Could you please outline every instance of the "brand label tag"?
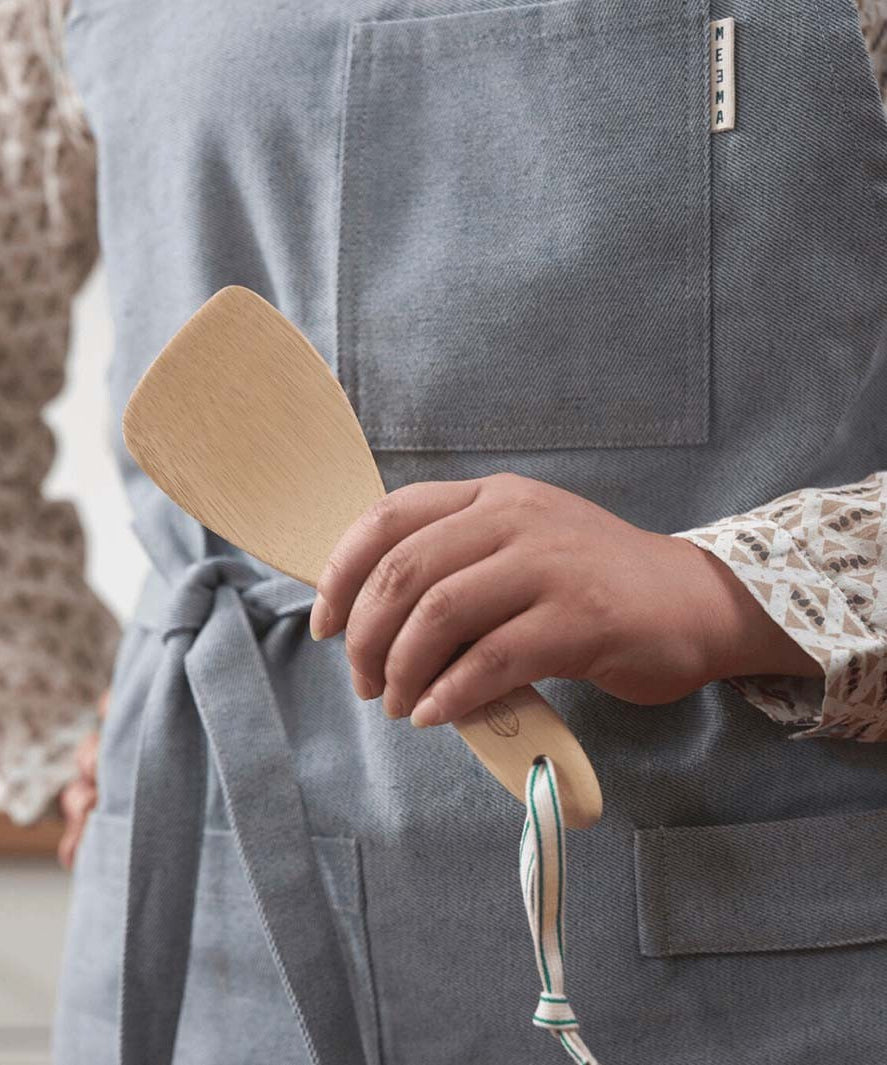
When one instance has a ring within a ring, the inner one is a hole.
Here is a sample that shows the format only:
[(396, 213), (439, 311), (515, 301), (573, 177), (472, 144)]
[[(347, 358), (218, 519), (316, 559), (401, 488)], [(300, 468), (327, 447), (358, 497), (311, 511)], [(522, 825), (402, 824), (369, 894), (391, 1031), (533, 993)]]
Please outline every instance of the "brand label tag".
[(735, 33), (734, 18), (730, 17), (710, 22), (710, 75), (711, 97), (710, 128), (712, 132), (734, 130), (736, 105), (735, 96), (734, 45)]

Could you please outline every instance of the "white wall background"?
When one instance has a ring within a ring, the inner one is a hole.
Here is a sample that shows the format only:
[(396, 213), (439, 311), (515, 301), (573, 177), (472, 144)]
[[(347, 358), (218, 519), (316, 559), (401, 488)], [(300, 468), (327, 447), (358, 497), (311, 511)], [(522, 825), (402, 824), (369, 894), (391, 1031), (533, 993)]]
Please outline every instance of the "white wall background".
[[(87, 540), (89, 581), (121, 619), (130, 615), (148, 563), (129, 527), (129, 508), (108, 449), (110, 416), (104, 379), (113, 344), (104, 273), (99, 268), (90, 278), (76, 301), (66, 389), (46, 411), (46, 418), (57, 438), (57, 458), (46, 482), (47, 497), (72, 499), (77, 505)], [(0, 1065), (48, 1065), (50, 1026), (68, 902), (69, 877), (50, 859), (0, 860)]]
[(110, 413), (106, 391), (105, 376), (114, 344), (104, 271), (99, 267), (90, 277), (75, 302), (66, 390), (46, 409), (46, 420), (55, 433), (58, 447), (56, 460), (46, 482), (45, 494), (49, 497), (72, 499), (77, 505), (86, 534), (88, 553), (88, 580), (120, 618), (130, 615), (147, 566), (146, 558), (129, 527), (130, 512), (109, 448)]
[(67, 911), (69, 877), (50, 859), (6, 859), (0, 862), (0, 1065), (48, 1065), (51, 1016)]

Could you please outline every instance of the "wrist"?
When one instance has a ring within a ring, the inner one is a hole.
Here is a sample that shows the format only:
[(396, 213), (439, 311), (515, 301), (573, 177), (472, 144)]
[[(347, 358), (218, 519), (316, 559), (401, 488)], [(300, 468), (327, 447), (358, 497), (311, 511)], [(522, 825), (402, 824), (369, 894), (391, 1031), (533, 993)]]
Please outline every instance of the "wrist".
[(767, 612), (729, 566), (714, 554), (688, 541), (684, 541), (697, 550), (700, 579), (696, 585), (700, 598), (697, 610), (702, 629), (699, 638), (702, 644), (707, 682), (730, 677), (762, 674), (801, 676), (822, 676), (822, 668)]

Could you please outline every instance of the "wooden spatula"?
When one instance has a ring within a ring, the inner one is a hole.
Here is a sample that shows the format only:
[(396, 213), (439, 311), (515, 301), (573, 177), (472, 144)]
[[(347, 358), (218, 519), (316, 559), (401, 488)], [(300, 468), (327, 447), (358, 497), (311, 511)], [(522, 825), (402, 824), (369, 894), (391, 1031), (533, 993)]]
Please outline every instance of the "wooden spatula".
[[(321, 356), (292, 324), (263, 298), (242, 287), (226, 287), (215, 294), (184, 325), (152, 363), (131, 395), (122, 420), (125, 443), (139, 465), (179, 506), (229, 542), (288, 575), (315, 587), (330, 551), (348, 526), (386, 492), (371, 452), (347, 396)], [(602, 799), (596, 775), (580, 744), (550, 705), (529, 685), (481, 706), (457, 722), (455, 727), (481, 761), (512, 794), (524, 802), (527, 771), (536, 756), (546, 753), (556, 766), (566, 822), (569, 827), (589, 827), (601, 817)]]

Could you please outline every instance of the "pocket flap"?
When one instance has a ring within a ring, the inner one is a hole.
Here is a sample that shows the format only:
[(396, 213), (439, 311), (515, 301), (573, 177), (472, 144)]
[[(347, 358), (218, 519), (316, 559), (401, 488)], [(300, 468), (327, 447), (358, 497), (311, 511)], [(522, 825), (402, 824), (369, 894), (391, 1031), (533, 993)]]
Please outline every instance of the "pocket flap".
[(843, 946), (887, 939), (887, 808), (867, 813), (708, 827), (638, 830), (635, 834), (635, 861), (640, 949), (643, 955), (655, 957), (694, 954), (793, 950)]

